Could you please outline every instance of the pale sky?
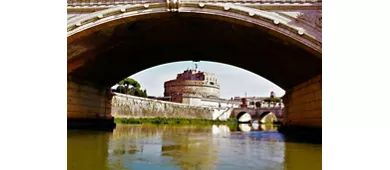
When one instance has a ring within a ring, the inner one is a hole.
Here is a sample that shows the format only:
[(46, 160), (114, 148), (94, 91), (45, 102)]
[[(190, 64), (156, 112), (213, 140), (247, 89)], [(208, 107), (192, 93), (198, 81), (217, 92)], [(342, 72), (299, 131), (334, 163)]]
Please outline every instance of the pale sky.
[[(275, 91), (276, 96), (280, 97), (284, 95), (285, 91), (276, 85), (264, 78), (246, 70), (234, 66), (213, 62), (201, 61), (197, 63), (199, 71), (214, 73), (216, 76), (220, 85), (220, 97), (227, 99), (236, 96), (244, 97), (246, 92), (248, 97), (265, 97), (269, 96), (271, 91)], [(141, 84), (141, 89), (146, 89), (149, 96), (157, 96), (155, 97), (163, 96), (164, 90), (164, 82), (176, 78), (177, 74), (181, 73), (188, 68), (193, 69), (195, 63), (191, 61), (186, 61), (182, 62), (177, 62), (160, 65), (142, 71), (130, 76), (132, 78)]]

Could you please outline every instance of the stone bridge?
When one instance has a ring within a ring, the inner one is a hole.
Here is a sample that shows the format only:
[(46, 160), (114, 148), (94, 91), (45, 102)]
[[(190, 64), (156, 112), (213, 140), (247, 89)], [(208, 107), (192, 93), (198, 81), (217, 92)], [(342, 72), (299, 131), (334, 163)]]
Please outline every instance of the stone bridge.
[[(285, 90), (286, 94), (283, 98), (285, 105), (284, 126), (322, 127), (322, 75), (322, 0), (162, 0), (68, 0), (67, 39), (68, 110), (67, 115), (68, 121), (81, 122), (89, 121), (108, 122), (112, 121), (111, 108), (112, 95), (109, 88), (123, 78), (148, 68), (162, 64), (172, 62), (188, 60), (198, 61), (203, 60), (224, 63), (242, 68), (266, 78)], [(252, 61), (261, 60), (261, 63)]]
[(264, 107), (262, 108), (234, 108), (230, 116), (232, 118), (237, 118), (237, 119), (245, 113), (249, 113), (250, 114), (252, 119), (256, 119), (260, 121), (261, 119), (267, 115), (267, 114), (272, 113), (277, 117), (278, 121), (283, 122), (283, 108), (281, 107)]

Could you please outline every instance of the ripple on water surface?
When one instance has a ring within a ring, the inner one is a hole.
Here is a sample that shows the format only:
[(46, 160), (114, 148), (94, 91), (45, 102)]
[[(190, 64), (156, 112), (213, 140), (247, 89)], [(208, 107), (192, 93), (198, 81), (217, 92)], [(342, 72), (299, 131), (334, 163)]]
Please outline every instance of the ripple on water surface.
[(296, 143), (288, 142), (284, 135), (274, 130), (268, 131), (259, 130), (255, 131), (250, 127), (251, 131), (245, 131), (235, 130), (224, 125), (214, 126), (173, 126), (151, 125), (118, 125), (113, 132), (83, 131), (68, 131), (68, 170), (108, 170), (151, 169), (172, 170), (190, 169), (243, 170), (247, 169), (254, 170), (312, 170), (321, 169), (321, 144)]

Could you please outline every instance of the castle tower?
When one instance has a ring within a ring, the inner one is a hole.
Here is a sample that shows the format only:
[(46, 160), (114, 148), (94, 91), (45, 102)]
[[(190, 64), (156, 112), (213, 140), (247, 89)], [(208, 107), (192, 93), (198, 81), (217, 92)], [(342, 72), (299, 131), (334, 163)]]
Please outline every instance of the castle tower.
[(170, 97), (171, 101), (181, 103), (186, 103), (187, 98), (193, 98), (191, 99), (198, 98), (198, 99), (205, 98), (219, 98), (220, 92), (220, 87), (217, 79), (215, 75), (211, 73), (199, 71), (196, 64), (194, 69), (188, 69), (177, 75), (176, 79), (164, 82), (164, 97)]

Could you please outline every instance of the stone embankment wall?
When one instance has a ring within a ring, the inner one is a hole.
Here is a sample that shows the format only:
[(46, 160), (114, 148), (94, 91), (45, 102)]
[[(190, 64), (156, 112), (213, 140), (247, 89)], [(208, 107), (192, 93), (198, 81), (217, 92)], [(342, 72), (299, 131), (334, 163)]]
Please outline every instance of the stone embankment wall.
[(137, 97), (128, 95), (119, 94), (115, 93), (115, 95), (112, 100), (112, 116), (118, 118), (153, 118), (157, 117), (170, 118), (194, 118), (211, 119), (216, 118), (215, 114), (218, 113), (213, 114), (215, 109), (210, 107), (192, 106), (185, 104), (168, 102), (164, 101), (150, 99)]

